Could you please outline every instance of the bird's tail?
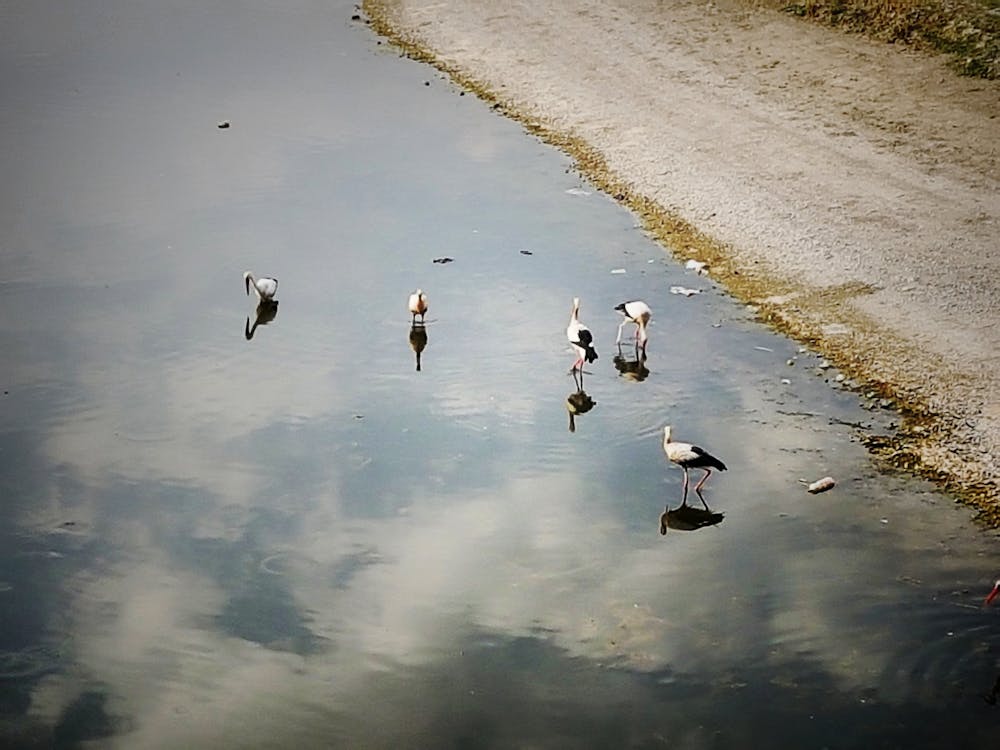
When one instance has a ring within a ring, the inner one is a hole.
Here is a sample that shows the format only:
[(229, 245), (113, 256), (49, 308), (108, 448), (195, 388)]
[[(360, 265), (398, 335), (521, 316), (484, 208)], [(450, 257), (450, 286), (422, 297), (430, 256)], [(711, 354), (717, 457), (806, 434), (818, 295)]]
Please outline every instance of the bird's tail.
[(721, 471), (726, 471), (727, 469), (726, 465), (720, 460), (712, 456), (711, 459), (712, 459), (711, 466)]
[(585, 359), (587, 363), (592, 363), (598, 359), (598, 355), (596, 351), (593, 347), (588, 347), (585, 354)]

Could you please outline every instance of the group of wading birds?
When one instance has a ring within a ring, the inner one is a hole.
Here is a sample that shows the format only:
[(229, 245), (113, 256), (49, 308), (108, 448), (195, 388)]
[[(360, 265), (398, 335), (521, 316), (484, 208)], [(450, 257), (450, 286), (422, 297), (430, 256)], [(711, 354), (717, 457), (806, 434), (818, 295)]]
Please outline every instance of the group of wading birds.
[[(668, 507), (661, 517), (660, 530), (664, 535), (668, 527), (686, 529), (699, 528), (721, 522), (722, 514), (711, 512), (700, 490), (714, 469), (724, 471), (728, 469), (722, 461), (697, 445), (672, 440), (672, 427), (668, 425), (663, 428), (663, 450), (667, 459), (683, 469), (682, 503), (680, 507), (672, 511)], [(577, 392), (569, 397), (567, 404), (570, 414), (570, 430), (574, 429), (574, 414), (586, 412), (595, 404), (582, 388), (583, 366), (598, 360), (592, 332), (579, 318), (580, 298), (574, 298), (570, 318), (566, 330), (567, 340), (577, 356), (570, 370), (577, 385)], [(635, 344), (639, 363), (643, 362), (648, 338), (647, 327), (652, 317), (652, 310), (642, 299), (619, 303), (614, 309), (623, 316), (618, 328), (616, 343), (620, 348), (623, 327), (629, 324), (635, 324)], [(245, 331), (246, 339), (251, 339), (257, 327), (271, 321), (276, 314), (278, 302), (274, 298), (277, 288), (277, 280), (273, 278), (255, 278), (249, 271), (244, 274), (247, 295), (253, 289), (258, 296), (257, 318), (252, 328), (248, 317)], [(416, 354), (416, 370), (420, 370), (420, 355), (427, 342), (425, 317), (429, 307), (427, 295), (419, 287), (408, 296), (408, 309), (411, 315), (410, 343)], [(693, 515), (687, 505), (690, 469), (702, 469), (705, 473), (693, 488), (706, 509)], [(983, 603), (990, 604), (1000, 593), (1000, 580), (997, 580)]]
[[(710, 510), (701, 492), (702, 487), (714, 469), (724, 471), (728, 469), (722, 461), (697, 445), (672, 440), (672, 427), (668, 425), (663, 428), (663, 450), (668, 460), (684, 469), (682, 505), (671, 511), (669, 505), (660, 518), (660, 532), (665, 535), (668, 527), (690, 530), (720, 523), (723, 516)], [(584, 392), (582, 384), (585, 364), (592, 363), (598, 359), (591, 330), (579, 319), (580, 299), (574, 297), (570, 319), (566, 331), (567, 340), (577, 357), (571, 368), (577, 390), (566, 400), (570, 418), (570, 432), (575, 430), (574, 416), (590, 410), (596, 403)], [(623, 316), (618, 329), (616, 344), (620, 348), (623, 327), (630, 323), (635, 325), (635, 340), (636, 358), (632, 372), (642, 371), (648, 337), (647, 328), (653, 314), (647, 303), (639, 299), (619, 303), (614, 309)], [(420, 353), (426, 344), (425, 316), (429, 308), (427, 295), (419, 287), (408, 297), (408, 308), (411, 315), (410, 343), (417, 355), (417, 370), (420, 370)], [(705, 507), (704, 511), (688, 508), (689, 469), (700, 469), (705, 472), (693, 489)], [(619, 370), (624, 370), (624, 359), (620, 357), (615, 359)]]

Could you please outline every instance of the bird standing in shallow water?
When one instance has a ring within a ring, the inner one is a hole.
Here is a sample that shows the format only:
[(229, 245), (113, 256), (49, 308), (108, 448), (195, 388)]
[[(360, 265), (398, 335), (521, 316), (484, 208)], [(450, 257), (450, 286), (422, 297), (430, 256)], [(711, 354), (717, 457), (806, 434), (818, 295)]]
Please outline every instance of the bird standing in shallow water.
[(255, 279), (250, 271), (245, 271), (244, 277), (247, 295), (249, 295), (252, 284), (254, 290), (260, 300), (272, 300), (276, 292), (278, 283), (276, 279), (267, 277)]
[(700, 489), (711, 473), (712, 467), (721, 471), (727, 470), (726, 465), (720, 460), (699, 447), (688, 443), (675, 442), (671, 441), (671, 426), (664, 426), (663, 448), (667, 458), (672, 462), (682, 467), (684, 471), (683, 494), (683, 502), (686, 502), (689, 480), (688, 471), (692, 468), (699, 468), (704, 470), (705, 474), (695, 487), (695, 492), (700, 494)]
[(574, 298), (573, 307), (569, 324), (566, 330), (567, 338), (569, 342), (578, 356), (571, 369), (571, 373), (578, 368), (582, 371), (584, 361), (591, 363), (598, 359), (598, 355), (593, 345), (593, 338), (589, 329), (578, 319), (580, 301), (579, 298)]
[(419, 314), (421, 318), (421, 323), (423, 323), (425, 314), (428, 308), (427, 299), (426, 295), (418, 287), (409, 297), (408, 306), (412, 316), (412, 322), (415, 322), (415, 318)]
[(645, 350), (647, 339), (646, 327), (651, 318), (651, 309), (644, 301), (634, 300), (619, 304), (614, 309), (622, 314), (626, 318), (620, 323), (616, 340), (616, 344), (621, 343), (622, 327), (628, 323), (636, 323), (636, 343)]

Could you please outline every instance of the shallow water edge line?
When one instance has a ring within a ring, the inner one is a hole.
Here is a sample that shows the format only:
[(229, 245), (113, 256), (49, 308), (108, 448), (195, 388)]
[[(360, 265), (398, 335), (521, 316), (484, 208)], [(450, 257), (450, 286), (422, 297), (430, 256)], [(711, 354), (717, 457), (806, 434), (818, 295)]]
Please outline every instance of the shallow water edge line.
[[(571, 156), (580, 175), (634, 213), (650, 236), (681, 262), (693, 257), (708, 264), (712, 275), (734, 298), (753, 307), (759, 321), (820, 353), (852, 380), (851, 386), (861, 394), (874, 393), (879, 400), (888, 399), (900, 415), (900, 428), (892, 437), (863, 434), (859, 437), (884, 467), (900, 470), (929, 479), (978, 511), (978, 520), (989, 526), (1000, 527), (1000, 481), (970, 454), (965, 456), (955, 447), (975, 444), (967, 416), (942, 406), (919, 380), (893, 363), (908, 360), (893, 353), (914, 353), (915, 345), (903, 340), (868, 315), (845, 303), (873, 291), (858, 283), (819, 289), (781, 274), (780, 270), (737, 263), (737, 252), (635, 188), (627, 179), (613, 171), (600, 151), (580, 137), (553, 127), (543, 119), (529, 114), (488, 85), (448, 61), (395, 19), (392, 0), (364, 0), (361, 6), (372, 29), (397, 47), (407, 58), (433, 66), (458, 86), (488, 103), (494, 111), (522, 124), (526, 131)], [(960, 380), (964, 375), (939, 359), (933, 368)], [(829, 334), (831, 324), (848, 333)]]

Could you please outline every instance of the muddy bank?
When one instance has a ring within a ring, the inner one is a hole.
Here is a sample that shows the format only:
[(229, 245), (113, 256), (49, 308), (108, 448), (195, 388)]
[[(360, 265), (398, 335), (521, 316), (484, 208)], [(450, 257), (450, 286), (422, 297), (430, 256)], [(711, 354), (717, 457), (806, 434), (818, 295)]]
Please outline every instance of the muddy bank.
[(1000, 348), (997, 239), (1000, 230), (1000, 82), (958, 78), (943, 60), (848, 36), (769, 11), (737, 5), (689, 2), (532, 0), (484, 4), (473, 0), (369, 0), (363, 5), (375, 28), (576, 157), (582, 172), (633, 210), (676, 257), (708, 260), (712, 274), (774, 326), (814, 346), (860, 383), (860, 391), (891, 400), (906, 416), (898, 438), (871, 446), (894, 465), (935, 477), (997, 519), (1000, 470)]

